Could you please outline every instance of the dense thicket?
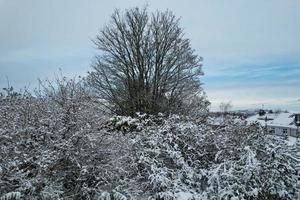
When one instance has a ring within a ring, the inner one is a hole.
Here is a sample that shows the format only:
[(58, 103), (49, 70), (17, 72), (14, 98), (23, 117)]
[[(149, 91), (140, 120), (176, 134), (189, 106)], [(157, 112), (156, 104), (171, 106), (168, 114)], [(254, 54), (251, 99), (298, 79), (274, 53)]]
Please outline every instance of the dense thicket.
[(125, 115), (132, 115), (138, 112), (157, 114), (159, 112), (169, 112), (178, 113), (185, 107), (189, 108), (186, 104), (189, 99), (199, 96), (198, 101), (204, 100), (201, 86), (199, 78), (203, 73), (201, 69), (201, 62), (202, 58), (196, 55), (190, 44), (190, 41), (184, 37), (183, 31), (179, 24), (179, 20), (170, 11), (162, 12), (148, 13), (147, 9), (134, 8), (127, 10), (123, 14), (118, 10), (112, 15), (111, 20), (100, 32), (94, 41), (97, 48), (101, 51), (93, 66), (93, 70), (89, 75), (88, 79), (92, 87), (94, 87), (100, 98), (104, 99), (112, 106), (111, 109), (118, 114)]
[(295, 199), (299, 198), (300, 187), (299, 180), (300, 143), (288, 144), (285, 140), (272, 136), (265, 135), (257, 125), (247, 125), (242, 121), (238, 121), (227, 116), (219, 126), (211, 126), (192, 117), (173, 115), (168, 116), (161, 114), (155, 117), (150, 115), (138, 114), (136, 118), (117, 116), (110, 118), (99, 107), (98, 100), (88, 95), (83, 83), (79, 81), (62, 79), (55, 84), (44, 84), (43, 90), (38, 92), (39, 95), (34, 97), (29, 94), (22, 95), (14, 93), (0, 97), (0, 199), (103, 199), (107, 200), (144, 199), (278, 199)]

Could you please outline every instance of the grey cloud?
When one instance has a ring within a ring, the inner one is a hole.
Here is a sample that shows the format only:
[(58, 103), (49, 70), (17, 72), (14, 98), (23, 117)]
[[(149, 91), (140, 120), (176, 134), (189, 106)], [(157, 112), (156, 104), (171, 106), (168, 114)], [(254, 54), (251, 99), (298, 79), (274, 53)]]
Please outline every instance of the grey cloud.
[[(204, 57), (204, 71), (208, 76), (222, 73), (232, 66), (240, 66), (272, 62), (276, 64), (276, 60), (292, 60), (299, 63), (300, 42), (299, 38), (300, 32), (300, 2), (292, 0), (280, 1), (282, 0), (264, 1), (257, 0), (251, 1), (215, 1), (195, 0), (187, 1), (153, 0), (142, 1), (136, 0), (125, 1), (121, 0), (112, 0), (108, 1), (92, 0), (87, 1), (81, 0), (60, 0), (44, 1), (30, 0), (22, 1), (0, 0), (0, 73), (0, 86), (7, 84), (3, 76), (7, 75), (21, 86), (21, 81), (25, 83), (35, 81), (36, 77), (57, 72), (57, 68), (61, 67), (65, 73), (70, 75), (79, 74), (89, 70), (89, 65), (93, 56), (96, 52), (90, 40), (104, 24), (108, 22), (111, 14), (115, 8), (125, 9), (130, 7), (148, 5), (150, 10), (162, 10), (169, 9), (177, 15), (182, 17), (181, 24), (185, 29), (186, 36), (191, 39), (191, 42), (197, 53)], [(236, 67), (236, 74), (241, 73), (240, 68)], [(212, 94), (210, 87), (207, 92)], [(204, 83), (209, 86), (210, 82)]]

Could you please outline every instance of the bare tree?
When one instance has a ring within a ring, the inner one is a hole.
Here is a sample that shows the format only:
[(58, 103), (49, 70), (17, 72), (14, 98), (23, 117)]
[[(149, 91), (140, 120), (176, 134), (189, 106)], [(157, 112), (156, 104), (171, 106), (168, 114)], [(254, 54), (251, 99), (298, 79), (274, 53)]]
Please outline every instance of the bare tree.
[(226, 102), (221, 102), (219, 108), (220, 106), (220, 111), (225, 114), (232, 108), (232, 106), (231, 102), (227, 102), (225, 103)]
[(190, 41), (184, 37), (183, 29), (179, 25), (179, 19), (174, 16), (172, 12), (168, 11), (162, 12), (157, 12), (149, 14), (146, 8), (141, 9), (137, 8), (127, 10), (123, 13), (118, 10), (114, 12), (108, 25), (104, 27), (93, 41), (97, 48), (101, 50), (101, 54), (97, 56), (93, 65), (93, 71), (89, 73), (88, 80), (102, 99), (106, 100), (118, 114), (131, 115), (136, 112), (154, 113), (161, 112), (172, 112), (183, 105), (184, 100), (194, 93), (201, 91), (201, 85), (198, 77), (203, 74), (201, 67), (202, 58), (196, 55), (190, 44)]

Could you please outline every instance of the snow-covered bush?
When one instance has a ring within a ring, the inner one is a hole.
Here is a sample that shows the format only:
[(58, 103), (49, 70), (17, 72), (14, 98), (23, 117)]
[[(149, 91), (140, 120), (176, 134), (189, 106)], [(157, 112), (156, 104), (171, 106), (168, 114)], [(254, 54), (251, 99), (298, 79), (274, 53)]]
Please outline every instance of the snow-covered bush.
[(127, 200), (127, 197), (122, 194), (118, 192), (113, 191), (110, 193), (106, 192), (102, 192), (98, 198), (96, 199), (99, 200)]
[(21, 196), (20, 192), (10, 192), (8, 193), (7, 193), (1, 197), (0, 196), (0, 200), (18, 200), (22, 197)]
[(131, 132), (139, 132), (143, 130), (143, 128), (152, 125), (156, 124), (160, 124), (165, 120), (161, 117), (165, 116), (161, 113), (159, 113), (155, 118), (152, 116), (147, 114), (135, 113), (136, 117), (124, 116), (114, 116), (109, 119), (106, 124), (106, 128), (107, 128), (111, 131), (120, 131), (124, 133)]
[[(284, 139), (264, 134), (261, 128), (255, 124), (247, 125), (240, 121), (228, 118), (219, 126), (211, 126), (203, 120), (199, 121), (192, 116), (165, 115), (161, 114), (154, 116), (137, 113), (136, 117), (106, 116), (93, 96), (74, 97), (78, 95), (89, 95), (80, 89), (79, 93), (71, 95), (68, 84), (63, 83), (64, 96), (55, 90), (61, 87), (54, 87), (49, 91), (40, 96), (22, 95), (0, 96), (0, 198), (49, 199), (187, 199), (299, 199), (300, 191), (300, 143), (288, 144)], [(62, 105), (56, 100), (65, 98)], [(70, 82), (73, 91), (75, 82)]]

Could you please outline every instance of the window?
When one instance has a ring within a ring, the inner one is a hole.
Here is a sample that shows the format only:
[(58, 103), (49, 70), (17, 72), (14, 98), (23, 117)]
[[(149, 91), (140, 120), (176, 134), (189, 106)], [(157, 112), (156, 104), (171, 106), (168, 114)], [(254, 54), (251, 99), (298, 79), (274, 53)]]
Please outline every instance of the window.
[(274, 134), (275, 133), (275, 129), (274, 128), (270, 128), (269, 130), (269, 134)]
[(283, 129), (283, 134), (287, 134), (287, 129)]

